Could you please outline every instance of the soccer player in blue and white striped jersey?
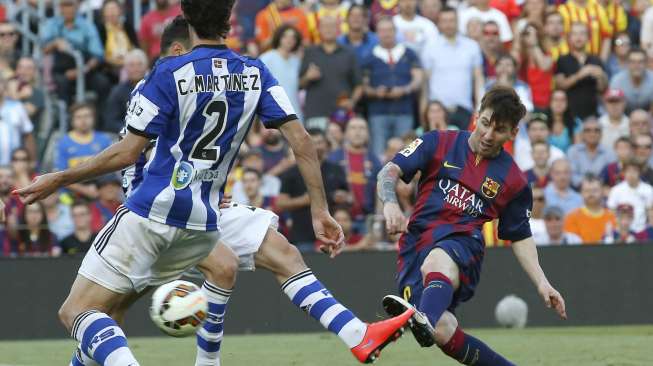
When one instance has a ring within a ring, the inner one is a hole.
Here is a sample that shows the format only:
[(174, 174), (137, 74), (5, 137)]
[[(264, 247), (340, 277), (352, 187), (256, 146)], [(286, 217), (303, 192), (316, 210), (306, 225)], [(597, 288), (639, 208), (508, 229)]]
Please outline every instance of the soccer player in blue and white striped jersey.
[(151, 139), (157, 137), (157, 143), (143, 173), (143, 181), (100, 233), (83, 261), (70, 293), (59, 312), (60, 319), (81, 346), (81, 351), (101, 365), (134, 366), (138, 364), (127, 344), (126, 337), (118, 324), (106, 314), (143, 289), (173, 280), (207, 256), (218, 239), (219, 205), (227, 175), (242, 142), (256, 115), (268, 128), (279, 128), (293, 149), (309, 192), (315, 233), (334, 252), (344, 243), (342, 230), (329, 214), (318, 160), (310, 138), (297, 119), (285, 93), (261, 62), (238, 55), (223, 45), (234, 0), (181, 0), (182, 10), (191, 27), (193, 51), (183, 56), (161, 60), (147, 78), (139, 84), (130, 102), (126, 119), (129, 131), (124, 139), (83, 163), (71, 169), (41, 176), (31, 185), (15, 192), (28, 204), (46, 197), (61, 187), (122, 169), (134, 163)]

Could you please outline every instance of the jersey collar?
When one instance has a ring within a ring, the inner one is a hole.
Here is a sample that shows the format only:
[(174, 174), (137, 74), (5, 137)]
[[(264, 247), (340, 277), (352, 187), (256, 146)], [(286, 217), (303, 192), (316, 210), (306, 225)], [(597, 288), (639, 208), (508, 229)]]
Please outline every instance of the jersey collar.
[(224, 44), (214, 45), (216, 44), (200, 44), (193, 47), (193, 50), (199, 48), (205, 48), (222, 49), (228, 49), (228, 47)]

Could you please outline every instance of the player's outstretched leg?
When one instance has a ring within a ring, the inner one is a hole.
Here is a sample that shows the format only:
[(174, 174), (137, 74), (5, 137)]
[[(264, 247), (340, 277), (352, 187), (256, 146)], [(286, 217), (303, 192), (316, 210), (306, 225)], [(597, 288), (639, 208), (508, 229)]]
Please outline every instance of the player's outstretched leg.
[(386, 345), (400, 336), (413, 311), (411, 310), (397, 317), (368, 325), (360, 320), (348, 309), (339, 303), (307, 267), (299, 251), (288, 242), (286, 238), (275, 230), (270, 229), (267, 234), (263, 243), (255, 257), (256, 265), (271, 270), (281, 284), (282, 290), (296, 306), (321, 323), (326, 329), (335, 334), (349, 347), (356, 358), (362, 362), (369, 362), (374, 360)]
[(125, 295), (115, 293), (79, 275), (73, 285), (70, 293), (59, 312), (59, 316), (63, 324), (71, 333), (72, 337), (79, 341), (81, 351), (87, 357), (77, 357), (72, 361), (73, 365), (78, 361), (84, 366), (84, 359), (91, 358), (101, 365), (106, 366), (135, 366), (139, 365), (128, 346), (124, 333), (115, 321), (106, 314), (115, 306), (124, 300)]
[(223, 325), (227, 304), (235, 284), (238, 267), (238, 259), (231, 249), (219, 242), (209, 256), (197, 266), (204, 274), (206, 279), (202, 287), (208, 298), (209, 308), (207, 319), (197, 333), (197, 345), (196, 366), (220, 366), (220, 350), (223, 337)]

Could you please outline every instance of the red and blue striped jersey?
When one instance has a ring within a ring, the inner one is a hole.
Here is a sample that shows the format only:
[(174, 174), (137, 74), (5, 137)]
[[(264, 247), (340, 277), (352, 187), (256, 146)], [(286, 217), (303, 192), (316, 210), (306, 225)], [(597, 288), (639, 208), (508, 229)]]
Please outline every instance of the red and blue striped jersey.
[(451, 235), (469, 235), (483, 242), (482, 227), (483, 223), (499, 218), (498, 235), (500, 239), (516, 241), (531, 237), (529, 221), (532, 207), (532, 193), (525, 174), (518, 168), (511, 155), (502, 150), (498, 156), (490, 159), (478, 158), (472, 151), (468, 142), (470, 131), (432, 131), (414, 141), (396, 155), (392, 161), (400, 167), (403, 173), (402, 180), (409, 183), (419, 170), (421, 174), (418, 186), (417, 199), (414, 211), (410, 218), (407, 233), (403, 234), (399, 242), (401, 252), (422, 249)]

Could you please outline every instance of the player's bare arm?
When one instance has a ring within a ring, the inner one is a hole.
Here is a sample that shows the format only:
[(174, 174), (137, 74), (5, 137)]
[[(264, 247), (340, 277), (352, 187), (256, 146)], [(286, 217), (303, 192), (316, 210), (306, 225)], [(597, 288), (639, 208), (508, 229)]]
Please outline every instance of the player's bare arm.
[(140, 154), (149, 142), (148, 138), (130, 133), (128, 133), (124, 139), (112, 145), (94, 157), (75, 167), (67, 170), (43, 175), (38, 177), (33, 183), (26, 187), (16, 191), (24, 200), (26, 204), (31, 204), (48, 196), (58, 189), (65, 186), (98, 177), (102, 175), (120, 170), (134, 164)]
[(407, 225), (407, 221), (400, 206), (396, 192), (397, 185), (399, 178), (403, 175), (401, 168), (395, 164), (389, 161), (379, 173), (377, 177), (377, 193), (379, 198), (383, 204), (383, 211), (386, 222), (386, 229), (389, 234), (392, 235), (406, 231)]
[(310, 199), (314, 231), (317, 239), (325, 243), (330, 252), (332, 258), (336, 256), (341, 251), (344, 244), (344, 234), (341, 227), (329, 214), (327, 201), (321, 173), (320, 165), (315, 148), (309, 135), (301, 123), (297, 119), (286, 123), (281, 126), (280, 130), (288, 142), (293, 151), (296, 161), (305, 183)]
[(540, 295), (543, 299), (547, 307), (553, 307), (560, 317), (567, 319), (565, 304), (564, 300), (561, 294), (550, 284), (539, 263), (537, 250), (533, 238), (531, 237), (512, 243), (513, 250), (520, 264), (531, 280), (535, 285)]

